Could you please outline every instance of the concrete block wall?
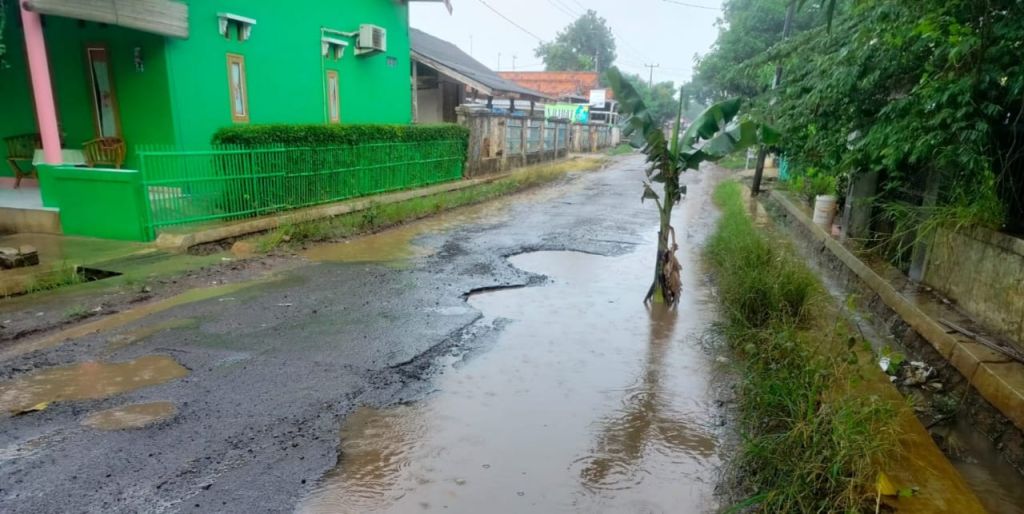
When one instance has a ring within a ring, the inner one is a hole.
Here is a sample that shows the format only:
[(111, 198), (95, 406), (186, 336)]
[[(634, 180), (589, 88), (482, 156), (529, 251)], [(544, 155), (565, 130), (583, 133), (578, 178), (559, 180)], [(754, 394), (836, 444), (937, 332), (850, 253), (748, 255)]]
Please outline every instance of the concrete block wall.
[[(495, 113), (482, 109), (462, 106), (457, 109), (459, 123), (471, 129), (467, 155), (466, 177), (474, 177), (506, 171), (524, 166), (566, 157), (570, 153), (590, 153), (618, 144), (620, 131), (617, 127), (606, 125), (574, 125), (564, 120), (546, 120), (540, 116), (529, 117)], [(531, 125), (539, 127), (539, 144), (532, 148), (529, 143)], [(564, 139), (560, 142), (556, 132), (565, 129)], [(548, 135), (548, 131), (556, 131), (554, 138)]]

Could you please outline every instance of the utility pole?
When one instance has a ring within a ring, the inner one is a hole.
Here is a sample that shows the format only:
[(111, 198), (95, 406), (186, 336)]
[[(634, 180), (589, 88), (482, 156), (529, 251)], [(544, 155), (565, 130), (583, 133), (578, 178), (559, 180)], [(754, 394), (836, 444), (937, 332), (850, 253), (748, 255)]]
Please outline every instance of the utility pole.
[(649, 90), (653, 90), (653, 72), (654, 68), (660, 67), (660, 64), (644, 64), (644, 66), (649, 68)]
[(473, 36), (471, 33), (469, 36), (469, 40), (470, 56), (473, 56)]
[(501, 67), (501, 52), (498, 52), (497, 63), (496, 71), (500, 71)]
[[(758, 153), (751, 191), (754, 196), (759, 194), (763, 175), (764, 165), (767, 154), (767, 146), (761, 145)], [(790, 0), (786, 13), (783, 30), (782, 41), (786, 40), (790, 35), (792, 28), (792, 24), (796, 9), (797, 4), (797, 0)], [(772, 86), (773, 91), (780, 85), (783, 71), (781, 61), (778, 61), (776, 65)]]
[(517, 55), (513, 54), (512, 59), (512, 71), (515, 71), (516, 69), (516, 65)]

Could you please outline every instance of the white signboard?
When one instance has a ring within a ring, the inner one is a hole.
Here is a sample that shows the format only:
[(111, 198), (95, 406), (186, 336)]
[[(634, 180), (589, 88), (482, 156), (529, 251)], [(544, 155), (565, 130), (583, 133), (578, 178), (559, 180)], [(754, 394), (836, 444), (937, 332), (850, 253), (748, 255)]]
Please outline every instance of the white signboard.
[(589, 105), (599, 107), (603, 107), (606, 102), (606, 89), (595, 89), (590, 91), (590, 96)]

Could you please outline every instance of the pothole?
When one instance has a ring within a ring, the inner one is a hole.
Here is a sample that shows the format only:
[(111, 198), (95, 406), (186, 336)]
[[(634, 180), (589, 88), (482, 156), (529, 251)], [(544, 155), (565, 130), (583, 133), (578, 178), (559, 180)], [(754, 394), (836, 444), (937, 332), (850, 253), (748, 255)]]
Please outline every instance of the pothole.
[(17, 414), (45, 409), (50, 402), (103, 399), (130, 391), (164, 383), (188, 375), (188, 370), (171, 357), (162, 355), (147, 355), (133, 360), (122, 362), (109, 362), (89, 361), (72, 365), (43, 369), (4, 383), (0, 383), (0, 413)]

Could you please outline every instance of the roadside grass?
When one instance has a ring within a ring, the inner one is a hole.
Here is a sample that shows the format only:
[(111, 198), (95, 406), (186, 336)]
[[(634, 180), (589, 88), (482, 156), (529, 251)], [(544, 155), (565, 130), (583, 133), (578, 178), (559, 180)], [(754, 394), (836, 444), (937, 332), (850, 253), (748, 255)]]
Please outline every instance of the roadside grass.
[(619, 156), (631, 154), (636, 151), (632, 146), (627, 143), (621, 143), (614, 147), (609, 148), (605, 153), (610, 156)]
[(81, 304), (76, 304), (64, 310), (64, 317), (71, 319), (76, 319), (84, 317), (89, 313), (87, 307)]
[(256, 238), (254, 247), (257, 251), (265, 253), (284, 245), (338, 240), (365, 233), (370, 233), (452, 209), (482, 202), (551, 182), (570, 172), (599, 167), (605, 159), (589, 157), (573, 159), (556, 163), (539, 165), (519, 170), (499, 179), (458, 190), (389, 204), (374, 204), (364, 210), (334, 217), (287, 225)]
[(737, 358), (740, 377), (738, 411), (742, 439), (738, 454), (731, 464), (732, 487), (743, 500), (733, 510), (752, 508), (761, 512), (851, 512), (874, 511), (879, 467), (897, 446), (896, 408), (874, 396), (855, 393), (871, 354), (864, 350), (839, 309), (831, 301), (817, 277), (780, 241), (770, 239), (756, 228), (745, 210), (740, 183), (725, 182), (715, 190), (714, 197), (723, 214), (707, 246), (707, 257), (715, 272), (723, 318), (718, 329)]
[(51, 290), (67, 286), (79, 284), (86, 281), (78, 272), (74, 265), (63, 263), (61, 267), (40, 277), (35, 279), (26, 289), (26, 293), (33, 293)]

